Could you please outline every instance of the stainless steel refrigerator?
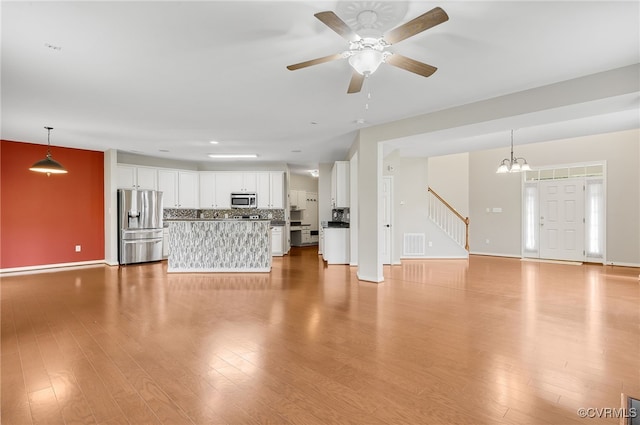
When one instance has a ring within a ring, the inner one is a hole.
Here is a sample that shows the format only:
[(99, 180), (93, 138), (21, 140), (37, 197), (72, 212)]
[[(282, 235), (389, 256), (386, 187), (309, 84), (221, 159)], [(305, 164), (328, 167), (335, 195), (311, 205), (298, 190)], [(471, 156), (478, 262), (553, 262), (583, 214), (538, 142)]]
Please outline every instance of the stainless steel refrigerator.
[(118, 189), (118, 197), (118, 258), (120, 264), (127, 264), (162, 260), (163, 224), (163, 196), (162, 192), (151, 190), (132, 190)]

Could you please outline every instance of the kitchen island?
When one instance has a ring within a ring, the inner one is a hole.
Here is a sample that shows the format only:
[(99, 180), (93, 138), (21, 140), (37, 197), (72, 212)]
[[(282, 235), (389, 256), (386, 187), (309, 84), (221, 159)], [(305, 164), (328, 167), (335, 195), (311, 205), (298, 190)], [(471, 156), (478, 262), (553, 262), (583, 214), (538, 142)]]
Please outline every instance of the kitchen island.
[(269, 220), (213, 219), (215, 220), (185, 219), (169, 221), (169, 241), (168, 272), (269, 272), (271, 268), (271, 228)]

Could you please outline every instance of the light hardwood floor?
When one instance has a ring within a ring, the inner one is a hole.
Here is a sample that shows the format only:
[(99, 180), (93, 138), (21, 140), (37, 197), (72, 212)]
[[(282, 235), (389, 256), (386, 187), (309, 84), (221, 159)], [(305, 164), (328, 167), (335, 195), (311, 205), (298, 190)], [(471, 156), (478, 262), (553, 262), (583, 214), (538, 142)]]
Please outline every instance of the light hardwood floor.
[(621, 392), (640, 397), (640, 288), (637, 269), (524, 262), (517, 259), (473, 256), (468, 260), (410, 261), (401, 266), (386, 267), (384, 284), (360, 283), (349, 266), (324, 266), (313, 247), (294, 249), (289, 256), (275, 259), (271, 274), (166, 274), (166, 263), (113, 267), (94, 267), (1, 278), (1, 356), (2, 424), (259, 424), (619, 424), (619, 419), (579, 418), (577, 408), (619, 408)]

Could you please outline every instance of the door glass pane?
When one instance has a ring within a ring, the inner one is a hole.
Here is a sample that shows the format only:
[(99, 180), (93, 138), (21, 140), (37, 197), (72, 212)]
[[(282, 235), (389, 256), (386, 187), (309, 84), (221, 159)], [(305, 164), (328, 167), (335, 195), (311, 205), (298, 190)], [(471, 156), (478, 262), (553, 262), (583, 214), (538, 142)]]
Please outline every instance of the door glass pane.
[(601, 165), (594, 165), (592, 166), (587, 166), (586, 169), (586, 175), (589, 176), (602, 176), (603, 174), (603, 166)]
[(530, 256), (537, 253), (538, 249), (538, 189), (537, 184), (527, 184), (524, 188), (524, 206), (523, 210), (524, 214), (523, 221), (524, 226), (523, 233), (524, 249), (525, 255)]
[(548, 169), (544, 170), (540, 170), (540, 180), (548, 180), (553, 179), (554, 175), (554, 170), (552, 169)]
[(586, 215), (585, 220), (586, 230), (586, 253), (587, 257), (598, 258), (602, 258), (604, 253), (604, 186), (602, 180), (598, 179), (596, 180), (587, 180), (585, 189)]
[(568, 178), (569, 176), (569, 169), (567, 168), (560, 168), (555, 170), (554, 171), (554, 177), (555, 179), (559, 179)]
[(569, 173), (570, 177), (581, 177), (585, 176), (585, 167), (583, 166), (579, 166), (581, 167), (573, 167), (569, 169)]

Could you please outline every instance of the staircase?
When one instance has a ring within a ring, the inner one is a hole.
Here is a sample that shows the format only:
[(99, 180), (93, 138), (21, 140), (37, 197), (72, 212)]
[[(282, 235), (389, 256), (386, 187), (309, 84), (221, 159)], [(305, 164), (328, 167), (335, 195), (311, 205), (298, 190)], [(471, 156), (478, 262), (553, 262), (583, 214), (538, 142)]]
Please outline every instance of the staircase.
[(429, 207), (428, 215), (431, 221), (439, 227), (454, 241), (468, 252), (469, 250), (469, 218), (463, 216), (430, 187), (428, 187)]

